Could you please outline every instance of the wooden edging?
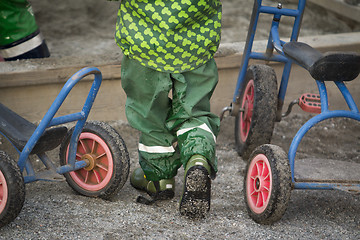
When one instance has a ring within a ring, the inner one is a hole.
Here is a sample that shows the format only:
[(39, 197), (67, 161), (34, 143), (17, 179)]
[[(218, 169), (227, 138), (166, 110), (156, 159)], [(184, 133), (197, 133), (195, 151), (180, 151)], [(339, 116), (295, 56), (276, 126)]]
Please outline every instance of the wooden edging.
[[(61, 67), (57, 67), (56, 61), (63, 61), (60, 59), (52, 59), (52, 63), (47, 67), (42, 66), (38, 68), (36, 67), (37, 61), (32, 62), (35, 67), (30, 69), (21, 69), (21, 62), (18, 62), (20, 70), (12, 71), (7, 72), (1, 69), (1, 64), (8, 64), (6, 63), (0, 63), (0, 76), (0, 88), (30, 86), (46, 84), (63, 83), (76, 72), (80, 69), (89, 65), (79, 61), (79, 63), (75, 65), (64, 66), (62, 63)], [(298, 40), (306, 43), (321, 51), (349, 50), (360, 52), (360, 32), (355, 32), (354, 33), (334, 34), (330, 35), (314, 36), (301, 38)], [(239, 68), (241, 64), (241, 60), (245, 43), (243, 42), (239, 42), (237, 43), (229, 43), (221, 44), (219, 50), (215, 56), (219, 69)], [(104, 63), (94, 66), (99, 68), (102, 73), (104, 80), (109, 80), (120, 79), (121, 72), (120, 70), (121, 61)], [(267, 40), (262, 41), (255, 41), (252, 50), (262, 52), (266, 49)], [(44, 60), (40, 63), (43, 65), (46, 60)]]
[(338, 14), (345, 18), (347, 18), (357, 22), (360, 23), (360, 6), (356, 6), (345, 3), (343, 0), (309, 0), (309, 2), (310, 2)]
[[(67, 79), (82, 68), (87, 66), (86, 65), (78, 64), (80, 65), (64, 67), (44, 69), (27, 71), (15, 72), (10, 72), (0, 73), (0, 88), (9, 87), (20, 87), (47, 84), (65, 83)], [(111, 63), (102, 65), (97, 66), (101, 72), (104, 80), (113, 79), (120, 79), (120, 64)], [(93, 79), (90, 75), (83, 80), (89, 80), (89, 81)]]
[[(306, 43), (318, 50), (322, 52), (333, 51), (351, 51), (360, 52), (360, 32), (355, 32), (351, 33), (347, 33), (326, 35), (305, 37), (301, 37), (298, 41)], [(219, 49), (215, 57), (217, 61), (218, 69), (236, 68), (240, 67), (243, 53), (243, 50), (245, 46), (245, 42), (240, 42), (236, 43), (231, 43), (223, 44)], [(260, 52), (264, 52), (266, 48), (267, 44), (267, 40), (263, 40), (261, 41), (255, 41), (253, 45), (253, 51)]]

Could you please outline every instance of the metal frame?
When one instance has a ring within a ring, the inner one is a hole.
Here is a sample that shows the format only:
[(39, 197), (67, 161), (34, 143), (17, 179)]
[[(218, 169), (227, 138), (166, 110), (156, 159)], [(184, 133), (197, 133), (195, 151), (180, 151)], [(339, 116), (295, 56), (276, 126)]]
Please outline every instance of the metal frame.
[[(46, 153), (38, 154), (37, 155), (46, 167), (49, 173), (53, 174), (55, 173), (62, 174), (80, 169), (86, 167), (87, 164), (84, 160), (76, 161), (76, 152), (78, 139), (86, 121), (101, 84), (102, 80), (101, 72), (96, 67), (88, 67), (79, 71), (69, 78), (47, 112), (26, 144), (22, 151), (21, 151), (15, 147), (19, 154), (18, 165), (22, 173), (25, 168), (27, 173), (24, 177), (24, 182), (27, 183), (40, 180), (48, 180), (46, 177), (46, 171), (41, 174), (36, 174), (32, 165), (28, 157), (39, 139), (46, 129), (50, 127), (67, 123), (77, 121), (72, 135), (70, 140), (68, 160), (69, 160), (67, 165), (60, 166), (56, 168), (52, 161), (47, 157)], [(94, 80), (82, 110), (79, 112), (53, 118), (74, 86), (82, 79), (87, 76), (94, 74)]]

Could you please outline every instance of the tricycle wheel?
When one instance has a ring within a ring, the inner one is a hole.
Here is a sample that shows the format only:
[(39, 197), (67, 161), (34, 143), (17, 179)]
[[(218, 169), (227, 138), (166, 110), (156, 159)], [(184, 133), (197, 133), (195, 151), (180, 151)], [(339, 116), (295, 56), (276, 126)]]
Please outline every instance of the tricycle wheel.
[(242, 111), (239, 112), (235, 119), (235, 136), (236, 148), (239, 155), (246, 161), (253, 150), (260, 145), (270, 143), (276, 118), (277, 102), (277, 82), (276, 75), (273, 69), (266, 65), (251, 65), (247, 71), (245, 79), (244, 86), (241, 90), (240, 99), (240, 104)]
[(274, 145), (266, 144), (258, 147), (252, 154), (247, 166), (247, 169), (244, 181), (244, 195), (247, 208), (249, 215), (255, 222), (263, 224), (271, 224), (281, 219), (286, 210), (291, 194), (291, 172), (286, 153), (279, 147)]
[(15, 161), (10, 158), (4, 151), (0, 151), (0, 228), (13, 221), (17, 217), (21, 210), (23, 206), (25, 198), (25, 186), (23, 177), (19, 168)]
[[(128, 177), (130, 164), (128, 151), (124, 142), (118, 132), (109, 125), (105, 123), (92, 121), (86, 123), (79, 138), (76, 155), (76, 160), (82, 160), (86, 159), (89, 163), (87, 167), (72, 172), (66, 173), (64, 175), (69, 185), (76, 191), (81, 194), (86, 196), (97, 197), (108, 199), (115, 195), (124, 185)], [(71, 136), (75, 128), (72, 128), (63, 142), (60, 149), (60, 162), (62, 166), (68, 163), (68, 150)]]

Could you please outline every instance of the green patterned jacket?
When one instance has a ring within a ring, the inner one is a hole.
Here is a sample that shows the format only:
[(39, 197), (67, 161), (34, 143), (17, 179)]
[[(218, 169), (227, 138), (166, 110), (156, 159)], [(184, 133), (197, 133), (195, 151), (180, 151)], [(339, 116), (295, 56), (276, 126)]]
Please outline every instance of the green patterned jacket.
[(137, 60), (143, 65), (154, 69), (158, 71), (177, 73), (192, 70), (204, 64), (211, 59), (217, 50), (220, 41), (222, 8), (220, 0), (122, 0), (118, 14), (118, 18), (116, 28), (116, 41), (125, 55)]

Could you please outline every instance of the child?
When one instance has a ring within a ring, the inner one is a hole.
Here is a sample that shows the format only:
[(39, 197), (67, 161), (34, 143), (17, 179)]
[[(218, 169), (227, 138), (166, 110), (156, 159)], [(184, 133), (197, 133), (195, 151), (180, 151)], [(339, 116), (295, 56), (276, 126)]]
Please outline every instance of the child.
[(203, 218), (210, 208), (211, 182), (210, 178), (214, 179), (217, 171), (217, 162), (215, 154), (215, 144), (220, 124), (219, 118), (210, 112), (210, 99), (218, 81), (217, 67), (213, 57), (218, 47), (220, 40), (221, 18), (221, 0), (121, 0), (116, 29), (116, 41), (124, 53), (122, 64), (122, 86), (127, 95), (126, 108), (126, 115), (130, 125), (141, 132), (139, 143), (139, 161), (141, 168), (136, 169), (133, 173), (130, 180), (133, 187), (147, 192), (153, 197), (153, 201), (160, 199), (171, 199), (174, 195), (174, 178), (182, 164), (185, 169), (185, 176), (182, 196), (180, 202), (180, 214), (193, 218)]

